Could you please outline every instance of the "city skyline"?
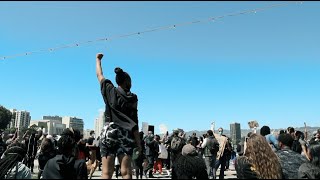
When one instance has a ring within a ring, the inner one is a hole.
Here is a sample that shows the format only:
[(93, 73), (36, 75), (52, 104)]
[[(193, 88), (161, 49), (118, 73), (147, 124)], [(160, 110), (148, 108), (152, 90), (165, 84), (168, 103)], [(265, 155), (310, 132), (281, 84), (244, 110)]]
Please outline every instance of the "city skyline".
[[(143, 121), (155, 126), (155, 133), (160, 133), (160, 127), (166, 126), (169, 132), (176, 128), (182, 128), (186, 131), (209, 129), (214, 120), (216, 129), (220, 127), (227, 129), (232, 121), (242, 123), (242, 128), (246, 128), (248, 121), (257, 120), (261, 126), (266, 125), (275, 128), (294, 126), (303, 126), (304, 121), (311, 126), (320, 126), (320, 93), (320, 86), (318, 82), (320, 62), (319, 36), (320, 28), (317, 17), (320, 17), (320, 2), (221, 2), (200, 1), (196, 2), (59, 2), (0, 2), (0, 16), (4, 17), (0, 31), (0, 57), (23, 53), (19, 56), (0, 60), (0, 74), (2, 85), (0, 91), (0, 104), (7, 108), (25, 109), (31, 113), (31, 119), (39, 119), (44, 115), (52, 115), (75, 116), (84, 119), (84, 129), (94, 129), (100, 111), (105, 108), (95, 70), (95, 57), (98, 52), (104, 53), (102, 64), (104, 76), (112, 81), (116, 87), (114, 68), (119, 66), (133, 78), (131, 91), (138, 95), (138, 111), (139, 127)], [(86, 42), (105, 37), (116, 37), (132, 33), (135, 35), (91, 43)], [(232, 13), (258, 9), (256, 12), (234, 16)], [(269, 7), (275, 4), (283, 5), (261, 11), (258, 8)], [(199, 23), (199, 20), (223, 16), (224, 17)], [(168, 29), (156, 31), (150, 30), (168, 25)], [(85, 42), (71, 48), (68, 47), (78, 42)], [(186, 26), (183, 22), (192, 22)], [(53, 48), (66, 46), (69, 48)]]

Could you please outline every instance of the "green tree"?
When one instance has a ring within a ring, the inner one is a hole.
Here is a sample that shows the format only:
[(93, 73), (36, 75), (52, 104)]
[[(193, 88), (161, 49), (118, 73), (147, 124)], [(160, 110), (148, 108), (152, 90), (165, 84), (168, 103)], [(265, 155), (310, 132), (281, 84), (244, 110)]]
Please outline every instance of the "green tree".
[(11, 120), (12, 114), (9, 110), (4, 107), (0, 105), (0, 129), (2, 130), (6, 129)]

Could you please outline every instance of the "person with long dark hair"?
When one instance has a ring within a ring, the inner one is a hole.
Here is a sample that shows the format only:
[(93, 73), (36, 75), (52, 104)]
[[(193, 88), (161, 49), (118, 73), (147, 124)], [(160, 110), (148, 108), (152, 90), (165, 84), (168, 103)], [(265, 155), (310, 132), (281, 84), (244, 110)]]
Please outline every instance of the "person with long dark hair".
[(49, 138), (44, 138), (42, 141), (40, 149), (40, 152), (38, 158), (39, 168), (38, 177), (39, 180), (41, 176), (45, 166), (49, 159), (54, 158), (56, 154), (56, 149), (55, 151), (54, 145), (52, 141), (53, 140), (47, 139)]
[(22, 163), (23, 160), (26, 156), (27, 152), (26, 148), (24, 144), (17, 142), (15, 142), (10, 145), (9, 145), (7, 150), (4, 152), (3, 156), (4, 156), (0, 161), (0, 179), (31, 179), (31, 171), (26, 165)]
[(131, 78), (128, 73), (117, 67), (114, 71), (116, 74), (116, 82), (119, 87), (115, 87), (111, 81), (103, 76), (101, 61), (103, 57), (103, 53), (98, 53), (96, 56), (96, 74), (101, 88), (101, 92), (106, 106), (105, 115), (105, 120), (106, 120), (104, 128), (101, 134), (101, 145), (102, 169), (102, 179), (108, 179), (112, 178), (114, 168), (115, 156), (117, 156), (121, 165), (121, 173), (123, 178), (132, 178), (131, 159), (133, 148), (137, 146), (141, 154), (141, 149), (140, 138), (138, 128), (138, 120), (137, 109), (138, 99), (136, 94), (130, 92), (131, 86)]

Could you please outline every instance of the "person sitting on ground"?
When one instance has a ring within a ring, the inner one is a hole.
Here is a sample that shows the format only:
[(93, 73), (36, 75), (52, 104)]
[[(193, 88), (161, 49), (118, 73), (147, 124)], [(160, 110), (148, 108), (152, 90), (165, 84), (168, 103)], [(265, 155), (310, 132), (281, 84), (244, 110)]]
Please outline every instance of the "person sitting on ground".
[(88, 179), (87, 169), (86, 165), (85, 160), (81, 159), (76, 159), (75, 155), (74, 154), (74, 148), (76, 148), (76, 143), (74, 135), (74, 132), (72, 128), (68, 128), (63, 131), (63, 132), (60, 139), (58, 141), (58, 147), (59, 151), (57, 155), (53, 158), (48, 161), (44, 168), (42, 176), (43, 176), (43, 179)]
[(208, 179), (208, 174), (207, 174), (205, 161), (200, 157), (198, 156), (198, 152), (194, 146), (190, 144), (187, 144), (183, 146), (182, 151), (182, 155), (177, 157), (177, 159), (173, 162), (172, 169), (172, 179), (195, 179), (193, 178), (200, 179)]
[(243, 156), (239, 156), (236, 160), (235, 165), (238, 179), (282, 179), (282, 172), (280, 163), (277, 156), (272, 150), (269, 144), (266, 140), (265, 137), (258, 134), (252, 134), (247, 140), (247, 146)]
[(311, 144), (308, 150), (308, 155), (311, 160), (310, 161), (310, 162), (305, 163), (300, 166), (298, 172), (298, 178), (301, 179), (320, 179), (320, 144)]
[(291, 150), (293, 142), (293, 138), (292, 138), (291, 134), (281, 134), (278, 139), (279, 143), (280, 150), (276, 152), (277, 156), (279, 157), (283, 173), (284, 178), (287, 179), (297, 179), (298, 177), (298, 171), (297, 171), (302, 164), (308, 161), (307, 160), (307, 159), (300, 154), (295, 152)]
[(27, 153), (27, 151), (25, 145), (19, 142), (13, 142), (13, 143), (9, 145), (7, 150), (4, 152), (3, 156), (4, 156), (0, 161), (0, 179), (31, 179), (31, 170), (24, 164), (22, 162)]

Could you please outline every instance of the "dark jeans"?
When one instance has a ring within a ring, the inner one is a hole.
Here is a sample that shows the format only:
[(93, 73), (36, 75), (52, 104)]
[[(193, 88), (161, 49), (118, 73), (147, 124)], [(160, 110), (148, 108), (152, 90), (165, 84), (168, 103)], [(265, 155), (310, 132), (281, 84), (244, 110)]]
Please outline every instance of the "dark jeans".
[(33, 172), (34, 162), (34, 157), (33, 156), (29, 156), (29, 158), (27, 162), (26, 161), (26, 165), (31, 171), (32, 172)]
[(142, 157), (140, 158), (139, 158), (133, 161), (134, 165), (134, 168), (136, 172), (135, 175), (136, 173), (136, 179), (139, 179), (139, 175), (140, 175), (140, 179), (142, 179), (143, 173), (143, 164), (142, 166), (143, 161)]
[(140, 179), (142, 179), (143, 173), (143, 166), (142, 165), (138, 167), (138, 166), (135, 167), (136, 173), (136, 179), (139, 179), (139, 175), (140, 175)]
[(143, 170), (146, 172), (151, 169), (152, 171), (154, 164), (154, 156), (152, 155), (150, 156), (149, 154), (147, 157), (148, 162), (148, 166)]
[(215, 170), (217, 171), (220, 165), (220, 170), (219, 179), (224, 179), (224, 173), (226, 165), (226, 155), (224, 155), (220, 157), (219, 160), (216, 161), (215, 166)]
[(214, 180), (216, 177), (216, 173), (215, 166), (216, 156), (205, 156), (205, 162), (207, 170), (208, 177), (210, 177), (211, 173), (212, 175)]
[(226, 161), (226, 169), (229, 169), (230, 164), (230, 160), (228, 158)]

